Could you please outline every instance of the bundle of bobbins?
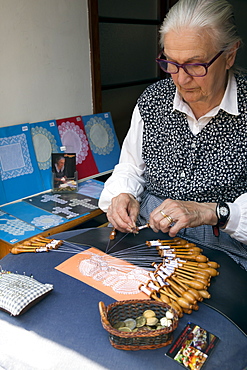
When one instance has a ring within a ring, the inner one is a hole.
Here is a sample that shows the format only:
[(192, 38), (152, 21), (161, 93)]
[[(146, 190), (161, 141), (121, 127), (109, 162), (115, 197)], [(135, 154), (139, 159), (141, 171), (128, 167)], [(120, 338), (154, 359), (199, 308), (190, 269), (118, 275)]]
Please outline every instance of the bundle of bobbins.
[(33, 253), (42, 252), (48, 252), (48, 251), (53, 249), (57, 249), (63, 244), (62, 240), (49, 239), (41, 236), (40, 236), (29, 239), (28, 241), (24, 241), (22, 244), (18, 244), (14, 247), (11, 248), (10, 251), (12, 254), (16, 254), (30, 252), (35, 252)]
[(210, 285), (211, 278), (215, 277), (220, 274), (217, 269), (221, 266), (217, 263), (209, 260), (206, 256), (202, 254), (202, 250), (192, 243), (188, 243), (185, 239), (175, 238), (170, 240), (155, 240), (145, 242), (150, 247), (155, 246), (159, 255), (163, 258), (163, 262), (159, 264), (153, 262), (154, 271), (149, 273), (150, 279), (146, 284), (140, 284), (139, 289), (151, 298), (157, 301), (167, 303), (178, 312), (179, 317), (182, 317), (184, 313), (191, 314), (193, 310), (199, 310), (198, 302), (211, 297), (207, 289)]

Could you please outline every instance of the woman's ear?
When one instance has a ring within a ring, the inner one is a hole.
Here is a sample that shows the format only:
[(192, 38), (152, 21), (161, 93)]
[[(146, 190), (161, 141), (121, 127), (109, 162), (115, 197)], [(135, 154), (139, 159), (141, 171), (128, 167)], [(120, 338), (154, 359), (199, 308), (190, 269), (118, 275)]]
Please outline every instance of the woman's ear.
[(230, 69), (233, 65), (234, 64), (237, 52), (237, 50), (238, 50), (240, 46), (240, 42), (237, 42), (231, 49), (228, 53), (226, 57), (226, 69)]

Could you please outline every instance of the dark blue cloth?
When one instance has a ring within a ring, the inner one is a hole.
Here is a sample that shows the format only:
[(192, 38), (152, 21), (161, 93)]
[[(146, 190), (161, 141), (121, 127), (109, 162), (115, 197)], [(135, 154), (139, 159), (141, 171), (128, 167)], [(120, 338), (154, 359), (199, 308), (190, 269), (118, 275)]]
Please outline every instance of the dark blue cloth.
[[(0, 319), (5, 320), (15, 325), (37, 333), (41, 336), (70, 348), (108, 369), (128, 370), (133, 369), (158, 369), (180, 370), (181, 366), (164, 355), (170, 346), (154, 350), (126, 351), (114, 349), (109, 342), (108, 333), (102, 328), (98, 307), (99, 301), (103, 301), (106, 306), (113, 302), (113, 299), (85, 284), (53, 268), (73, 255), (53, 250), (48, 253), (25, 253), (17, 255), (8, 254), (0, 263), (3, 269), (34, 276), (38, 281), (54, 284), (53, 292), (20, 317), (12, 317), (4, 312), (0, 312)], [(199, 304), (200, 308), (191, 315), (186, 315), (180, 320), (178, 328), (175, 332), (175, 338), (189, 320), (218, 336), (221, 339), (204, 368), (206, 370), (217, 370), (221, 368), (225, 370), (243, 370), (247, 363), (246, 357), (247, 337), (231, 321), (215, 310), (203, 304)], [(86, 243), (87, 237), (77, 230), (66, 235), (74, 237), (80, 238), (80, 244)], [(229, 304), (234, 308), (234, 297)], [(94, 230), (96, 241), (97, 239), (97, 230)], [(65, 238), (65, 233), (61, 234)]]

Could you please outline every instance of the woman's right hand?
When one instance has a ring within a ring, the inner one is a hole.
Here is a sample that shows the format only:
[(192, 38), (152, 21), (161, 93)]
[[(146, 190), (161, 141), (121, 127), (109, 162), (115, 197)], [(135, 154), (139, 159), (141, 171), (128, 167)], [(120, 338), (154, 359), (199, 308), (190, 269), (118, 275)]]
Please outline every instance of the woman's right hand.
[(132, 194), (122, 193), (117, 196), (113, 198), (109, 207), (107, 211), (107, 217), (112, 226), (118, 230), (122, 232), (132, 232), (136, 227), (136, 220), (139, 213), (140, 207), (139, 203)]

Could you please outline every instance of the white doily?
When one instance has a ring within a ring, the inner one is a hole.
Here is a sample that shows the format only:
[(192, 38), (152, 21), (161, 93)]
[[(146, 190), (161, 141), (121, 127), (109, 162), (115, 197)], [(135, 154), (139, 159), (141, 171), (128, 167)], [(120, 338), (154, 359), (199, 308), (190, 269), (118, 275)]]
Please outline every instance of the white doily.
[(66, 152), (75, 153), (76, 153), (76, 164), (81, 164), (86, 158), (88, 154), (89, 148), (87, 138), (82, 129), (77, 125), (72, 122), (66, 121), (67, 122), (62, 122), (62, 124), (58, 127), (62, 142), (62, 143), (66, 148)]

